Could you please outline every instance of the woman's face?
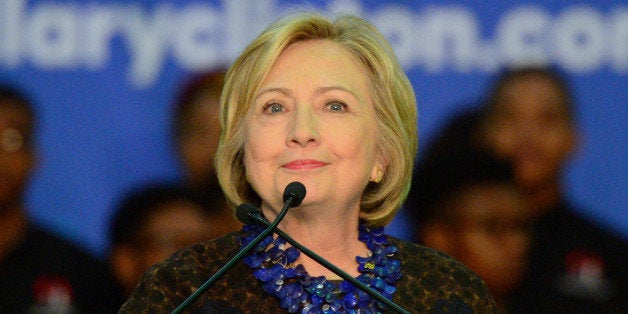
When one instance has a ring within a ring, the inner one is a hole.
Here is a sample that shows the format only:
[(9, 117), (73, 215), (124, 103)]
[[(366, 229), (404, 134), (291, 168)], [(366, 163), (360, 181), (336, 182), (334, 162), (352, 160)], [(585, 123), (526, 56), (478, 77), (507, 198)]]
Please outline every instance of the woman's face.
[(263, 83), (244, 122), (245, 135), (244, 148), (244, 159), (247, 179), (261, 198), (265, 206), (277, 209), (283, 205), (282, 194), (287, 184), (293, 181), (300, 181), (306, 186), (307, 194), (301, 206), (314, 204), (327, 205), (331, 208), (351, 208), (358, 212), (361, 195), (370, 178), (375, 176), (380, 165), (377, 150), (377, 119), (370, 93), (366, 71), (361, 64), (355, 61), (350, 53), (337, 43), (324, 40), (310, 40), (290, 45), (280, 56)]

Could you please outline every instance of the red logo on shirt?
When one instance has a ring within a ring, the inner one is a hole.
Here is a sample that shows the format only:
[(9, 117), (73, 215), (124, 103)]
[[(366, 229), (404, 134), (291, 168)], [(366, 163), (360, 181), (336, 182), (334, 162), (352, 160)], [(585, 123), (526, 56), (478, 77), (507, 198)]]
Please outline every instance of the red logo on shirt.
[(33, 310), (44, 311), (48, 311), (52, 310), (56, 312), (65, 313), (72, 312), (72, 306), (74, 298), (74, 293), (71, 285), (67, 279), (56, 275), (42, 275), (35, 280), (33, 286), (33, 295), (35, 303), (33, 306)]

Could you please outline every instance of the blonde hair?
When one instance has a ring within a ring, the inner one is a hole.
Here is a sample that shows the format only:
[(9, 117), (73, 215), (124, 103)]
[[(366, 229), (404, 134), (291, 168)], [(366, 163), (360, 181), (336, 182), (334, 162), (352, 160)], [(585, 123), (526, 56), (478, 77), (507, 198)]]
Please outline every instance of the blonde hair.
[(261, 85), (281, 53), (292, 43), (309, 40), (329, 40), (341, 45), (355, 57), (366, 69), (378, 120), (378, 148), (386, 162), (383, 180), (378, 183), (370, 182), (362, 195), (360, 216), (371, 226), (382, 226), (388, 224), (401, 206), (409, 191), (414, 159), (417, 148), (417, 114), (415, 97), (412, 86), (397, 60), (391, 47), (384, 37), (372, 24), (361, 18), (350, 15), (342, 15), (332, 20), (316, 13), (297, 13), (275, 22), (253, 41), (249, 45), (234, 62), (228, 72), (220, 103), (220, 119), (222, 132), (215, 162), (219, 180), (228, 201), (232, 207), (244, 202), (260, 206), (261, 201), (246, 179), (243, 158), (243, 121)]

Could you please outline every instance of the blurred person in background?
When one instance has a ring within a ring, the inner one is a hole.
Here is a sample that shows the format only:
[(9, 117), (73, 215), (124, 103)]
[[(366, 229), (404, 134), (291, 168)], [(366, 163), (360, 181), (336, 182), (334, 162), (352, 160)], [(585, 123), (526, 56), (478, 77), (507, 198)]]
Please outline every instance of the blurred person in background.
[(513, 162), (516, 182), (523, 191), (528, 203), (529, 213), (535, 220), (534, 235), (529, 276), (517, 297), (518, 307), (527, 312), (594, 313), (618, 313), (628, 310), (628, 246), (626, 241), (597, 225), (567, 200), (563, 192), (562, 177), (565, 166), (578, 144), (578, 133), (575, 118), (573, 97), (565, 79), (553, 68), (531, 66), (504, 70), (496, 79), (489, 92), (481, 129), (481, 142), (502, 158)]
[[(109, 257), (112, 270), (115, 277), (123, 288), (125, 297), (129, 296), (145, 271), (151, 266), (165, 259), (178, 250), (185, 248), (195, 243), (211, 239), (213, 233), (214, 223), (211, 219), (210, 209), (206, 207), (204, 202), (194, 193), (185, 187), (176, 184), (162, 183), (142, 185), (132, 190), (123, 197), (110, 224), (109, 235), (111, 244)], [(122, 301), (117, 305), (122, 306)]]
[(226, 72), (223, 68), (192, 75), (181, 87), (176, 98), (173, 115), (173, 136), (177, 152), (184, 175), (185, 182), (204, 199), (207, 207), (211, 209), (212, 229), (212, 237), (220, 236), (230, 232), (239, 230), (242, 225), (234, 216), (226, 201), (226, 199), (218, 182), (214, 167), (214, 159), (220, 135), (220, 126), (218, 116), (219, 102)]
[(514, 290), (519, 287), (526, 270), (527, 258), (531, 237), (525, 201), (522, 193), (515, 183), (510, 163), (499, 160), (488, 151), (481, 149), (471, 141), (480, 115), (474, 111), (460, 113), (451, 120), (444, 129), (433, 141), (419, 160), (413, 179), (410, 195), (405, 207), (415, 222), (415, 237), (420, 244), (436, 249), (453, 257), (465, 264), (485, 281), (499, 308), (501, 313), (511, 313), (510, 297)]
[(105, 264), (72, 243), (30, 222), (24, 202), (24, 195), (30, 178), (36, 166), (37, 154), (34, 145), (35, 119), (34, 109), (26, 94), (14, 87), (3, 85), (0, 89), (0, 312), (7, 313), (107, 313), (115, 312), (118, 298), (113, 280), (109, 276)]

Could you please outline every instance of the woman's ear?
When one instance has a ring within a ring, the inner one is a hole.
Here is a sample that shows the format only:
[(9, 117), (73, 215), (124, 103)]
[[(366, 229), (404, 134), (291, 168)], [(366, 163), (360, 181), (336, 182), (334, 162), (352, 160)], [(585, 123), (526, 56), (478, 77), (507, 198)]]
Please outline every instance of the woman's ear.
[(384, 173), (383, 166), (380, 165), (382, 164), (377, 163), (376, 164), (372, 169), (369, 180), (370, 182), (379, 183), (382, 181)]
[(381, 182), (384, 176), (388, 163), (387, 159), (380, 153), (378, 158), (376, 162), (371, 171), (370, 178), (369, 182), (379, 183)]

